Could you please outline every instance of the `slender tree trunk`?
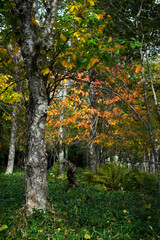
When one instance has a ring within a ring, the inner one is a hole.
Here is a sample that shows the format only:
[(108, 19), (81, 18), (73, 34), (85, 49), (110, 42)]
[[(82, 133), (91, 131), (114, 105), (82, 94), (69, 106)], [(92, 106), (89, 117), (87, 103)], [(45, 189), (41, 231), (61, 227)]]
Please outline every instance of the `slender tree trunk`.
[(65, 159), (68, 160), (68, 146), (69, 145), (65, 144)]
[(14, 163), (15, 157), (16, 139), (17, 131), (17, 103), (16, 103), (13, 105), (12, 118), (11, 135), (10, 142), (9, 151), (8, 162), (5, 174), (12, 174), (13, 172)]
[(147, 68), (148, 66), (149, 77), (151, 84), (152, 91), (154, 100), (155, 107), (157, 116), (159, 123), (160, 125), (160, 113), (158, 103), (157, 97), (154, 86), (151, 72), (149, 59), (148, 58), (148, 54), (146, 50)]
[[(142, 38), (141, 43), (142, 41), (142, 46), (140, 47), (140, 51), (142, 70), (142, 78), (144, 94), (144, 98), (146, 109), (147, 118), (148, 122), (148, 133), (150, 138), (151, 146), (151, 147), (158, 172), (158, 191), (160, 195), (160, 163), (156, 148), (155, 141), (153, 136), (152, 127), (150, 116), (150, 111), (149, 107), (148, 100), (147, 92), (145, 75), (144, 68), (144, 58), (143, 47), (145, 47), (144, 44), (144, 34), (142, 22), (141, 20), (140, 28), (142, 29), (138, 29), (138, 23), (137, 18), (139, 18), (141, 14), (143, 5), (143, 0), (141, 2), (141, 3), (139, 11), (135, 19), (135, 21), (137, 32), (137, 40), (139, 40), (138, 38), (138, 34), (139, 30), (141, 30), (141, 34)], [(151, 83), (152, 91), (154, 96), (155, 106), (155, 108), (157, 104), (157, 100), (153, 84), (150, 68), (147, 52), (147, 48), (146, 51), (147, 65), (148, 67), (149, 75)], [(156, 107), (156, 111), (158, 119), (159, 121), (159, 111)]]
[(160, 150), (158, 150), (158, 159), (159, 157), (158, 166), (158, 188), (159, 198), (160, 196)]
[(63, 161), (64, 157), (64, 151), (63, 136), (63, 128), (64, 127), (60, 126), (60, 128), (59, 132), (60, 130), (59, 135), (59, 160), (60, 172), (62, 179), (64, 175), (64, 165)]
[(156, 164), (156, 168), (158, 172), (158, 192), (160, 195), (160, 163), (156, 147), (155, 142), (153, 135), (152, 126), (150, 116), (150, 111), (148, 101), (147, 92), (145, 76), (144, 71), (144, 59), (142, 50), (142, 46), (140, 49), (141, 60), (142, 68), (142, 79), (143, 83), (144, 97), (146, 109), (147, 118), (148, 122), (148, 132), (150, 139), (152, 152), (153, 152), (154, 159)]
[(156, 163), (153, 155), (151, 149), (150, 152), (150, 161), (152, 165), (152, 173), (155, 173), (156, 167)]
[(94, 172), (96, 172), (97, 168), (97, 159), (96, 155), (95, 144), (91, 141), (90, 140), (89, 147), (89, 169)]
[[(91, 118), (91, 126), (90, 131), (89, 148), (89, 169), (94, 172), (96, 172), (97, 168), (97, 163), (96, 148), (95, 143), (93, 141), (97, 134), (97, 133), (96, 129), (98, 120), (97, 117), (98, 117), (96, 113), (93, 113), (92, 117)], [(93, 84), (93, 75), (94, 73), (91, 69), (90, 75), (90, 77), (89, 75), (91, 81), (90, 84), (89, 92), (90, 106), (91, 108), (95, 109), (96, 106), (95, 105), (96, 98), (95, 95), (95, 90)]]
[(65, 99), (67, 94), (67, 90), (66, 85), (64, 80), (64, 83), (62, 91), (62, 104), (60, 112), (60, 121), (61, 125), (59, 131), (59, 160), (60, 170), (61, 176), (63, 179), (64, 171), (64, 164), (63, 160), (65, 156), (65, 152), (63, 140), (64, 134), (64, 128), (62, 122), (63, 124), (64, 115), (65, 107), (63, 102)]
[(141, 46), (140, 51), (141, 58), (142, 70), (142, 80), (143, 84), (144, 98), (146, 110), (146, 112), (148, 123), (148, 132), (150, 139), (152, 151), (156, 162), (158, 163), (158, 159), (157, 152), (154, 139), (153, 134), (151, 121), (150, 116), (150, 111), (148, 101), (147, 91), (146, 82), (144, 70), (144, 58), (142, 48)]

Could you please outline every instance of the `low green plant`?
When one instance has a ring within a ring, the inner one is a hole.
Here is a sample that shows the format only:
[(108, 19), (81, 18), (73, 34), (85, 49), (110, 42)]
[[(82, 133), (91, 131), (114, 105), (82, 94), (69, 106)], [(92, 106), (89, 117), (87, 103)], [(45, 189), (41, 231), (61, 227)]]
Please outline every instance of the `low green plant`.
[(123, 240), (141, 239), (148, 240), (160, 239), (160, 233), (159, 229), (160, 223), (160, 204), (158, 200), (158, 196), (154, 193), (146, 193), (134, 190), (130, 191), (123, 191), (122, 189), (106, 191), (96, 188), (94, 184), (88, 183), (80, 183), (77, 188), (67, 189), (68, 183), (66, 179), (57, 178), (49, 175), (49, 179), (50, 201), (52, 205), (53, 212), (47, 212), (35, 211), (32, 217), (26, 216), (21, 207), (24, 202), (24, 186), (22, 183), (24, 180), (24, 174), (16, 172), (12, 175), (7, 176), (3, 174), (0, 174), (0, 207), (0, 238), (2, 240), (19, 240), (23, 239), (30, 240), (34, 240), (38, 239), (42, 240), (46, 239), (51, 240), (83, 240), (87, 239), (100, 240), (118, 239)]
[(90, 182), (95, 184), (96, 185), (100, 186), (106, 190), (106, 191), (111, 190), (116, 190), (121, 189), (125, 181), (126, 177), (126, 176), (129, 172), (129, 170), (127, 166), (118, 162), (119, 163), (112, 162), (110, 162), (98, 168), (96, 173), (93, 172), (89, 170), (84, 171), (83, 175), (81, 180), (85, 182)]
[(149, 172), (140, 171), (140, 170), (136, 168), (128, 172), (128, 174), (126, 174), (126, 178), (124, 184), (124, 188), (127, 190), (135, 189), (138, 190), (150, 192), (155, 191), (157, 191), (158, 187), (158, 179), (157, 174), (147, 173)]
[[(50, 168), (49, 173), (51, 177), (55, 178), (59, 178), (60, 180), (61, 176), (60, 167), (59, 162), (57, 162), (55, 163), (53, 168)], [(67, 176), (66, 168), (64, 168), (63, 178), (66, 178)]]
[(138, 170), (138, 169), (129, 170), (128, 165), (127, 167), (124, 163), (123, 165), (120, 163), (110, 162), (98, 168), (96, 173), (93, 172), (89, 170), (84, 171), (81, 180), (83, 182), (89, 182), (94, 184), (106, 190), (106, 191), (122, 189), (127, 190), (132, 190), (136, 189), (137, 190), (152, 191), (156, 191), (157, 189), (158, 180), (156, 175)]

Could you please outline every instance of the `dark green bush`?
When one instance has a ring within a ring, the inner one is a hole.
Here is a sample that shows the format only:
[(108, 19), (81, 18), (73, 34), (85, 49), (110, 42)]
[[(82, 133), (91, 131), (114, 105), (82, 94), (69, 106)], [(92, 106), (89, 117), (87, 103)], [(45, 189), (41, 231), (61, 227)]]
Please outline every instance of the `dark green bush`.
[(112, 163), (107, 163), (101, 167), (98, 168), (96, 173), (93, 172), (89, 170), (84, 171), (84, 172), (81, 179), (82, 182), (89, 182), (101, 187), (107, 191), (112, 190), (124, 189), (125, 190), (132, 190), (136, 189), (137, 190), (152, 191), (156, 191), (157, 189), (157, 185), (158, 181), (156, 175), (149, 173), (143, 172), (137, 169), (131, 170), (125, 165), (123, 165), (119, 163), (111, 162)]
[(126, 190), (130, 190), (133, 189), (152, 192), (153, 191), (157, 191), (158, 187), (158, 179), (156, 174), (149, 173), (142, 171), (139, 170), (135, 168), (136, 169), (131, 170), (127, 175), (126, 173), (126, 179), (124, 183), (124, 187)]

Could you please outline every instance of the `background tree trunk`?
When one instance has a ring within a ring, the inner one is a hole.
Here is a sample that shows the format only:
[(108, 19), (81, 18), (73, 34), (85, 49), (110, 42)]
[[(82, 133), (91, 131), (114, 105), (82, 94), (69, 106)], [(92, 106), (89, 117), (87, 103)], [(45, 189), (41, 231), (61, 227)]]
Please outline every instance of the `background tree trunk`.
[(14, 163), (15, 157), (16, 139), (17, 131), (17, 104), (16, 102), (13, 106), (12, 117), (11, 134), (10, 142), (9, 151), (8, 162), (5, 174), (12, 174), (13, 172)]
[[(97, 134), (96, 127), (97, 127), (98, 117), (96, 113), (93, 113), (93, 114), (90, 121), (91, 121), (90, 135), (89, 144), (89, 169), (94, 172), (96, 172), (97, 168), (97, 163), (96, 148), (95, 143), (93, 141)], [(95, 104), (96, 102), (95, 91), (94, 86), (92, 80), (93, 82), (93, 77), (94, 71), (91, 70), (90, 75), (90, 80), (89, 93), (90, 107), (94, 109), (96, 108)]]
[(63, 101), (65, 100), (67, 93), (67, 88), (65, 82), (65, 80), (63, 84), (62, 95), (62, 104), (60, 112), (60, 123), (61, 125), (59, 131), (59, 160), (60, 170), (61, 176), (63, 179), (64, 171), (64, 165), (63, 160), (65, 156), (65, 150), (63, 141), (64, 133), (63, 121), (64, 117), (65, 107)]

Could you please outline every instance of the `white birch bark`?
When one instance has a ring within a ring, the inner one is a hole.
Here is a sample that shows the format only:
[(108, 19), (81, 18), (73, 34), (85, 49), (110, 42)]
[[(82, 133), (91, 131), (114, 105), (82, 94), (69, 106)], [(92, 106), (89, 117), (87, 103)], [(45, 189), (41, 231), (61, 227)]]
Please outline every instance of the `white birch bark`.
[(141, 46), (140, 51), (141, 58), (142, 72), (142, 80), (143, 86), (144, 96), (144, 100), (146, 109), (146, 113), (148, 122), (147, 128), (150, 139), (152, 151), (156, 162), (158, 163), (158, 156), (155, 144), (155, 142), (153, 134), (152, 126), (150, 116), (150, 111), (148, 101), (147, 90), (146, 86), (146, 82), (144, 70), (144, 58), (142, 48)]
[(157, 95), (154, 87), (151, 71), (150, 64), (147, 51), (146, 52), (147, 66), (149, 74), (149, 77), (151, 85), (152, 93), (153, 93), (154, 103), (156, 111), (157, 117), (160, 125), (160, 114), (158, 102)]
[(13, 106), (12, 114), (12, 118), (11, 133), (10, 143), (9, 147), (9, 151), (8, 162), (5, 174), (12, 174), (13, 172), (14, 163), (15, 157), (16, 141), (17, 129), (17, 104), (16, 102)]
[(27, 111), (26, 115), (28, 132), (27, 147), (27, 155), (25, 159), (25, 208), (28, 213), (32, 215), (33, 209), (40, 209), (44, 211), (50, 209), (50, 205), (48, 195), (47, 162), (46, 152), (45, 145), (45, 124), (47, 115), (48, 107), (48, 97), (46, 89), (47, 80), (47, 76), (42, 75), (39, 69), (38, 63), (41, 61), (41, 65), (45, 64), (41, 59), (41, 54), (40, 50), (43, 49), (45, 50), (50, 48), (53, 44), (54, 35), (52, 31), (52, 24), (57, 10), (58, 0), (51, 0), (45, 1), (46, 5), (46, 15), (45, 26), (40, 29), (40, 34), (37, 36), (32, 23), (32, 17), (36, 16), (37, 1), (29, 0), (24, 1), (22, 0), (15, 0), (16, 6), (16, 10), (19, 15), (21, 31), (22, 36), (23, 40), (21, 48), (24, 61), (24, 65), (27, 73), (26, 77), (27, 77), (29, 85), (29, 100), (26, 105)]
[[(89, 142), (89, 169), (94, 172), (96, 172), (97, 168), (97, 159), (95, 143), (93, 141), (96, 136), (97, 132), (96, 133), (97, 121), (97, 117), (98, 117), (96, 113), (93, 113), (93, 115), (91, 119), (90, 137)], [(90, 105), (91, 108), (95, 109), (95, 90), (92, 81), (93, 81), (92, 76), (93, 73), (91, 69), (90, 78), (91, 82), (90, 83), (89, 93)]]
[[(154, 158), (156, 165), (156, 169), (158, 172), (158, 191), (160, 195), (160, 162), (157, 150), (156, 148), (155, 139), (154, 139), (150, 115), (150, 110), (148, 102), (148, 98), (146, 81), (144, 67), (144, 52), (147, 51), (144, 41), (145, 37), (143, 27), (141, 21), (140, 28), (140, 29), (138, 29), (138, 23), (137, 19), (140, 17), (142, 11), (143, 5), (143, 0), (141, 0), (141, 4), (139, 10), (139, 11), (135, 19), (136, 28), (137, 32), (137, 40), (139, 40), (138, 37), (138, 31), (140, 30), (141, 32), (142, 39), (141, 41), (142, 45), (139, 50), (140, 52), (141, 61), (142, 69), (142, 80), (144, 96), (144, 100), (146, 109), (147, 120), (148, 122), (147, 127), (149, 138), (150, 138), (151, 148)], [(147, 62), (148, 69), (150, 78), (152, 91), (154, 96), (155, 106), (155, 108), (157, 104), (156, 101), (157, 101), (153, 84), (152, 79), (149, 62), (147, 52), (146, 52)], [(155, 113), (157, 113), (158, 119), (159, 121), (159, 111)], [(146, 51), (143, 51), (143, 47), (145, 50)]]
[(62, 104), (60, 112), (60, 123), (61, 123), (59, 131), (59, 160), (60, 170), (61, 176), (63, 179), (64, 173), (64, 165), (63, 160), (65, 156), (65, 151), (63, 142), (64, 134), (63, 120), (64, 118), (65, 107), (63, 103), (63, 102), (65, 99), (67, 94), (67, 90), (66, 85), (64, 80), (64, 83), (62, 91)]

